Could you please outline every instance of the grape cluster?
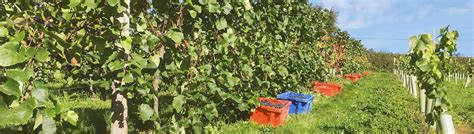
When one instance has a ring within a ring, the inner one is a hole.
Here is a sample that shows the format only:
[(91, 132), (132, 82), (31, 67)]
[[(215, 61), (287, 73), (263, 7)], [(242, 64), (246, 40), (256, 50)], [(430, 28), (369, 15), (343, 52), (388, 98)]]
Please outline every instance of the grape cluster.
[(266, 106), (275, 108), (280, 109), (284, 107), (284, 104), (278, 103), (273, 103), (266, 100), (260, 100), (260, 106)]
[(305, 96), (301, 95), (293, 95), (289, 97), (294, 98), (298, 98), (302, 99), (307, 98)]

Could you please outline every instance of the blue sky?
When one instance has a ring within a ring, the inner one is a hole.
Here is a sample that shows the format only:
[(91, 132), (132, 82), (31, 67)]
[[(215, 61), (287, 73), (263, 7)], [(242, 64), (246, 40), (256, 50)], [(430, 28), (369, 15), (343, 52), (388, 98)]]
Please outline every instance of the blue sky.
[(323, 7), (333, 9), (338, 12), (337, 23), (341, 29), (347, 31), (354, 37), (361, 40), (366, 47), (381, 51), (401, 53), (406, 53), (408, 50), (408, 40), (409, 36), (423, 33), (438, 34), (440, 28), (450, 24), (450, 29), (458, 31), (460, 35), (458, 39), (458, 52), (465, 56), (474, 57), (474, 0), (309, 0), (313, 4), (322, 5)]

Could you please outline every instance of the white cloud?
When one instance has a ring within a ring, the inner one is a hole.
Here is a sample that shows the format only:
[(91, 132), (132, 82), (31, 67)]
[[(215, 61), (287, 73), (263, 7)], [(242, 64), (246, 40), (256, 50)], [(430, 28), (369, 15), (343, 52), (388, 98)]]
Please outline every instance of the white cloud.
[(465, 15), (473, 12), (473, 8), (472, 10), (473, 7), (468, 5), (469, 6), (463, 7), (452, 7), (444, 9), (441, 10), (442, 13), (445, 13), (451, 15)]
[(321, 0), (321, 4), (326, 8), (330, 8), (335, 9), (338, 13), (338, 22), (341, 28), (346, 29), (357, 29), (367, 27), (376, 23), (381, 20), (377, 18), (382, 17), (388, 13), (393, 7), (393, 2), (390, 0)]
[[(323, 7), (336, 10), (338, 12), (338, 16), (337, 21), (339, 26), (343, 29), (349, 30), (352, 29), (358, 29), (370, 27), (376, 25), (391, 23), (411, 23), (427, 17), (428, 16), (434, 13), (435, 7), (432, 2), (414, 2), (410, 0), (321, 0), (320, 3)], [(466, 12), (465, 10), (457, 11), (458, 12)]]

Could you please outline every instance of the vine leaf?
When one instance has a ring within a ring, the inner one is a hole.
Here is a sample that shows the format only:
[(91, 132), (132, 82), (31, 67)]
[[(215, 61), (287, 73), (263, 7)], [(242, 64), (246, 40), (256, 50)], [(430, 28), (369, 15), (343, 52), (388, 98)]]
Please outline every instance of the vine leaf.
[(42, 88), (37, 88), (33, 90), (32, 93), (33, 98), (34, 98), (41, 104), (47, 103), (48, 99), (47, 100), (48, 94), (48, 93), (46, 89)]
[(119, 0), (107, 0), (108, 5), (112, 6), (113, 7), (119, 3)]
[(8, 29), (2, 26), (0, 26), (0, 37), (4, 37), (8, 36), (9, 31), (8, 30)]
[(142, 121), (145, 121), (150, 120), (150, 119), (152, 116), (154, 112), (152, 108), (148, 105), (146, 104), (142, 104), (138, 107), (139, 115)]
[(217, 29), (220, 30), (221, 30), (227, 27), (227, 22), (224, 17), (221, 17), (217, 22), (216, 20), (216, 24), (215, 24)]
[(0, 46), (0, 66), (9, 66), (24, 62), (26, 59), (27, 61), (26, 55), (23, 53), (19, 53), (17, 52), (20, 46), (19, 45), (17, 42), (8, 42)]
[(73, 111), (67, 111), (63, 118), (64, 118), (64, 120), (75, 126), (76, 126), (78, 118), (79, 118), (78, 114)]
[(249, 10), (253, 8), (252, 7), (251, 4), (249, 0), (244, 0), (243, 3), (244, 1), (244, 6), (245, 10)]
[(180, 43), (184, 38), (184, 37), (183, 33), (182, 33), (177, 30), (174, 29), (167, 32), (167, 37), (171, 39), (172, 41), (176, 43)]
[(43, 116), (42, 113), (38, 112), (37, 111), (35, 119), (34, 124), (33, 130), (37, 130), (35, 129), (38, 128), (40, 124), (41, 124), (43, 120)]
[(26, 124), (30, 118), (31, 118), (33, 113), (33, 109), (35, 109), (36, 105), (35, 100), (33, 99), (28, 99), (28, 100), (24, 102), (17, 107), (11, 109), (5, 110), (0, 109), (0, 119), (0, 127), (6, 126), (9, 125), (19, 125)]
[(197, 15), (196, 11), (192, 10), (190, 10), (188, 11), (191, 17), (194, 18), (197, 16)]
[(130, 54), (130, 52), (132, 45), (132, 39), (129, 37), (122, 39), (120, 44), (123, 49), (124, 49), (125, 53)]
[(69, 0), (69, 2), (68, 6), (71, 8), (73, 8), (80, 4), (82, 1), (83, 0)]
[(42, 130), (44, 131), (41, 131), (45, 134), (54, 134), (56, 131), (56, 124), (55, 120), (54, 120), (50, 117), (45, 117), (47, 118), (43, 118), (42, 125)]
[(97, 6), (97, 5), (94, 0), (85, 0), (84, 3), (85, 6), (91, 9), (95, 9)]
[(28, 68), (20, 69), (12, 69), (6, 70), (6, 72), (7, 76), (19, 82), (20, 83), (26, 82), (33, 74), (33, 70), (34, 69), (26, 67)]
[(49, 54), (50, 54), (46, 49), (42, 48), (38, 48), (35, 55), (35, 59), (41, 62), (46, 62), (48, 59)]
[(287, 68), (283, 66), (279, 66), (278, 69), (279, 74), (284, 77), (288, 76), (288, 72)]
[(7, 95), (12, 95), (16, 97), (20, 97), (21, 95), (21, 89), (19, 88), (20, 84), (16, 81), (14, 79), (8, 78), (7, 78), (6, 82), (3, 83), (3, 85), (0, 85), (0, 92), (2, 92)]
[(177, 95), (179, 96), (174, 97), (172, 104), (173, 108), (178, 112), (180, 112), (182, 109), (182, 107), (185, 102), (185, 96), (181, 95)]

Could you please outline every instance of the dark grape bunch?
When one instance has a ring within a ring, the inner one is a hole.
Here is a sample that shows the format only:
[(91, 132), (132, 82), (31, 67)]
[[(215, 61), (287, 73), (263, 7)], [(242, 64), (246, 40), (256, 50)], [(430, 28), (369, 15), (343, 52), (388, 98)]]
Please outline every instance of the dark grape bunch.
[(260, 106), (266, 106), (275, 108), (280, 109), (284, 107), (284, 104), (278, 103), (268, 102), (270, 101), (265, 100), (261, 100), (260, 102)]
[(294, 98), (298, 98), (302, 99), (307, 98), (305, 96), (301, 95), (293, 95), (289, 97)]

